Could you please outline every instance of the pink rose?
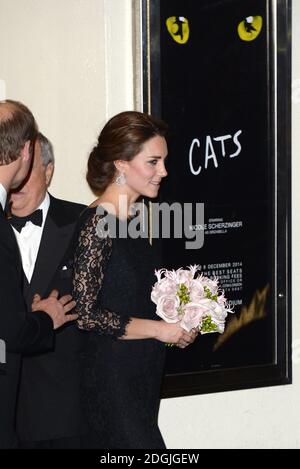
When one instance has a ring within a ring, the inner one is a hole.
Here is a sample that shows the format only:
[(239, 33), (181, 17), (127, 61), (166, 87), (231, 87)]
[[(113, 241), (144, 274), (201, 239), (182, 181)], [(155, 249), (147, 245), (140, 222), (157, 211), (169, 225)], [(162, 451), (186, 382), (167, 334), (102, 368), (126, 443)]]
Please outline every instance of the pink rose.
[(189, 291), (190, 301), (194, 303), (199, 302), (204, 296), (204, 290), (203, 286), (200, 282), (196, 280), (192, 280), (189, 286)]
[(158, 301), (161, 296), (170, 295), (168, 296), (174, 295), (175, 297), (177, 290), (177, 286), (175, 282), (167, 278), (165, 278), (161, 280), (157, 282), (156, 282), (152, 289), (151, 296), (151, 300), (156, 304), (158, 304)]
[(158, 300), (156, 314), (169, 323), (175, 323), (179, 321), (179, 317), (178, 312), (177, 310), (180, 304), (179, 298), (177, 296), (171, 295), (163, 295), (165, 296), (161, 296)]
[(184, 308), (184, 314), (180, 322), (181, 327), (182, 327), (188, 332), (190, 332), (193, 328), (197, 328), (201, 322), (203, 315), (205, 315), (206, 311), (206, 309), (195, 303), (188, 303)]

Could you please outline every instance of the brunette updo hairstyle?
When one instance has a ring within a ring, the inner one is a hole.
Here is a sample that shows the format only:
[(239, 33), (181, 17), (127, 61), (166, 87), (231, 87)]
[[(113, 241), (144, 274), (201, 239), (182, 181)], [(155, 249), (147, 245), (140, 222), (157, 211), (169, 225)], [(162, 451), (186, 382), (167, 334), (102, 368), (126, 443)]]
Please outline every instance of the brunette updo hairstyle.
[(114, 161), (119, 160), (130, 161), (141, 151), (144, 143), (153, 137), (158, 136), (165, 137), (167, 130), (167, 125), (162, 121), (144, 113), (133, 111), (127, 111), (118, 114), (110, 119), (101, 131), (96, 145), (93, 149), (89, 156), (87, 174), (86, 178), (89, 185), (93, 192), (98, 195), (102, 194), (113, 180), (116, 173), (116, 169)]

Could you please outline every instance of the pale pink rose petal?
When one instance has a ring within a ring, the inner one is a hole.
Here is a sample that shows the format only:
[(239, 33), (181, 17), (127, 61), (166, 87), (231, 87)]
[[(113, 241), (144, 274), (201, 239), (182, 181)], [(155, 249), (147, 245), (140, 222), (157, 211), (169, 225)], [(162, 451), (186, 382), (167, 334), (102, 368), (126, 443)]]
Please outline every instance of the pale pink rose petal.
[(169, 295), (164, 295), (159, 298), (157, 305), (156, 314), (169, 323), (175, 323), (179, 321), (178, 309), (180, 304), (178, 297), (173, 295), (167, 296)]
[(189, 285), (190, 297), (191, 302), (195, 303), (201, 300), (204, 296), (205, 295), (203, 286), (202, 286), (201, 282), (200, 282), (196, 280), (192, 280)]
[(200, 324), (203, 316), (205, 313), (205, 309), (200, 306), (197, 304), (192, 303), (188, 303), (184, 308), (184, 314), (180, 322), (181, 327), (183, 327), (186, 331), (190, 332), (193, 328), (197, 328)]
[(152, 289), (151, 295), (151, 299), (156, 305), (157, 303), (159, 298), (163, 295), (173, 295), (175, 296), (177, 291), (177, 287), (176, 283), (167, 278), (163, 278), (160, 282), (156, 282)]

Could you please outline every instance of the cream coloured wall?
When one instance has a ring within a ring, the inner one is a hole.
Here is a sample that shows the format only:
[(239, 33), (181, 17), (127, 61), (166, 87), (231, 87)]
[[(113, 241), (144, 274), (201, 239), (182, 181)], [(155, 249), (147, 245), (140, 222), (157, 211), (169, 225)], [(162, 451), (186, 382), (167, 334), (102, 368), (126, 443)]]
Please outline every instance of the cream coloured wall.
[(0, 94), (5, 82), (7, 98), (23, 101), (33, 112), (37, 120), (41, 131), (53, 142), (56, 156), (56, 169), (51, 189), (54, 195), (64, 198), (89, 203), (93, 197), (85, 181), (86, 160), (88, 153), (96, 139), (100, 129), (108, 118), (118, 112), (133, 107), (131, 51), (131, 0), (0, 0), (0, 81)]
[[(7, 97), (21, 100), (33, 110), (42, 131), (53, 141), (56, 155), (56, 172), (52, 187), (52, 194), (72, 200), (88, 202), (92, 197), (84, 180), (86, 158), (100, 128), (108, 117), (122, 110), (133, 108), (131, 0), (0, 0), (0, 96), (6, 90)], [(300, 43), (300, 2), (293, 0), (293, 76), (295, 84), (293, 110), (293, 239), (294, 246), (293, 281), (293, 340), (295, 345), (294, 378), (293, 385), (163, 400), (160, 413), (160, 425), (168, 446), (172, 448), (300, 448), (300, 316), (296, 307), (300, 302), (300, 290), (296, 288), (300, 279), (300, 193), (296, 185), (300, 177), (300, 164), (297, 156), (300, 152), (300, 83)]]

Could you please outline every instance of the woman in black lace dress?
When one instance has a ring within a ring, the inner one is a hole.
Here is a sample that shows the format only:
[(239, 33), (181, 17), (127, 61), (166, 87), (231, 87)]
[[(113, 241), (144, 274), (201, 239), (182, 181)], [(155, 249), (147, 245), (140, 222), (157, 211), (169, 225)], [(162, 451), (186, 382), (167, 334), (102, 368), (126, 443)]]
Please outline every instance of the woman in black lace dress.
[(164, 163), (167, 152), (165, 137), (166, 127), (164, 123), (145, 114), (131, 111), (119, 114), (111, 119), (102, 130), (97, 143), (89, 157), (87, 179), (91, 189), (100, 196), (82, 215), (79, 224), (79, 236), (74, 259), (74, 296), (78, 318), (78, 328), (89, 331), (86, 351), (83, 358), (82, 400), (89, 427), (89, 446), (97, 448), (165, 448), (158, 426), (159, 397), (164, 363), (165, 343), (173, 343), (183, 348), (194, 340), (195, 334), (186, 332), (177, 324), (169, 324), (159, 320), (155, 313), (155, 307), (150, 298), (151, 288), (155, 281), (154, 269), (158, 267), (158, 261), (147, 238), (132, 236), (132, 224), (136, 221), (130, 218), (130, 207), (140, 196), (157, 197), (160, 181), (167, 175)]

